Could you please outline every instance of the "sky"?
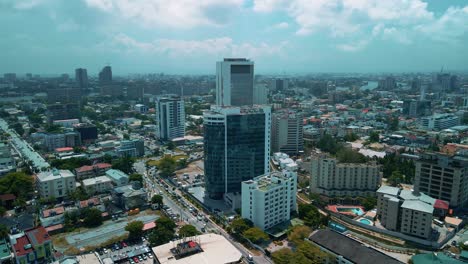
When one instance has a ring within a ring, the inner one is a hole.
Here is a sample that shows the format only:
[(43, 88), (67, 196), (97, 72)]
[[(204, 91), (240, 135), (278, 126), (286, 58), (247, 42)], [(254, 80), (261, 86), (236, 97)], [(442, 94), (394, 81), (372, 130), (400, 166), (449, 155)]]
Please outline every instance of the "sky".
[(215, 74), (215, 62), (227, 57), (244, 57), (255, 61), (255, 72), (261, 74), (295, 74), (333, 72), (377, 73), (382, 72), (436, 72), (443, 67), (447, 71), (468, 71), (468, 0), (435, 0), (431, 1), (413, 0), (0, 0), (0, 73), (11, 72), (17, 73), (50, 74), (73, 73), (75, 68), (87, 68), (89, 75), (96, 75), (102, 67), (109, 64), (116, 75), (141, 73), (194, 74)]

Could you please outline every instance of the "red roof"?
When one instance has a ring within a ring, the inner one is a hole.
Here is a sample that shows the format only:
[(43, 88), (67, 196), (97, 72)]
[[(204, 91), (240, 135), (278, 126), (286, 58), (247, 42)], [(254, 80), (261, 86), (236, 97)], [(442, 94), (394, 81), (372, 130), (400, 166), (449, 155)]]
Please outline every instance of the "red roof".
[(192, 248), (196, 247), (197, 245), (195, 242), (191, 241), (189, 241), (188, 244), (189, 247)]
[(144, 231), (150, 230), (156, 227), (156, 223), (154, 222), (150, 222), (145, 224), (144, 223), (143, 230)]
[(66, 152), (73, 151), (73, 148), (71, 147), (64, 147), (60, 148), (56, 148), (55, 151), (58, 152)]
[(15, 200), (16, 198), (17, 197), (13, 194), (2, 194), (4, 195), (0, 195), (0, 200), (2, 201), (6, 201)]
[(449, 209), (449, 203), (445, 201), (437, 199), (436, 200), (434, 204), (434, 208), (438, 209), (447, 210)]
[(59, 215), (64, 213), (64, 209), (65, 210), (63, 206), (59, 206), (61, 207), (52, 208), (52, 209), (45, 210), (41, 213), (43, 213), (43, 217), (46, 218), (50, 216), (52, 216), (53, 212), (55, 212), (55, 215)]
[(77, 172), (82, 172), (89, 171), (93, 170), (93, 166), (85, 165), (76, 169)]
[(25, 235), (21, 237), (16, 239), (16, 242), (13, 246), (15, 253), (16, 256), (23, 256), (33, 251), (35, 246), (41, 245), (50, 240), (50, 238), (47, 231), (44, 227), (40, 226), (32, 229), (26, 230), (25, 231)]
[(80, 201), (80, 208), (84, 208), (89, 206), (89, 203), (93, 203), (93, 205), (99, 205), (100, 203), (99, 199), (95, 197), (93, 198), (91, 198), (87, 200)]
[(96, 166), (100, 169), (111, 168), (112, 166), (111, 164), (107, 163), (98, 163), (94, 166)]
[(58, 225), (53, 225), (46, 228), (46, 231), (49, 232), (62, 229), (64, 227), (63, 224), (56, 224)]

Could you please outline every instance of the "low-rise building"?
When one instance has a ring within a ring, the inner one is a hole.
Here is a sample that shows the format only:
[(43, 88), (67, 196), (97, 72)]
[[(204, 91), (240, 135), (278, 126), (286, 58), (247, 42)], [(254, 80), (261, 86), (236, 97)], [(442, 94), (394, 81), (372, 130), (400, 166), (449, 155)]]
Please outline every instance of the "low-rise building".
[(381, 186), (377, 192), (377, 216), (380, 220), (382, 226), (389, 230), (403, 233), (409, 235), (429, 239), (432, 233), (432, 222), (435, 211), (442, 210), (448, 210), (448, 203), (443, 201), (434, 199), (423, 193), (387, 186)]
[(456, 126), (460, 124), (460, 119), (458, 116), (450, 114), (438, 114), (431, 116), (427, 117), (423, 117), (421, 120), (421, 127), (428, 130), (433, 130), (437, 131), (455, 126)]
[(118, 207), (124, 210), (128, 210), (136, 208), (140, 208), (147, 205), (147, 201), (148, 199), (146, 190), (143, 189), (140, 182), (132, 182), (132, 184), (122, 186), (114, 188), (112, 192), (112, 196), (114, 204)]
[(317, 230), (309, 237), (309, 241), (318, 246), (323, 251), (336, 257), (336, 263), (343, 264), (374, 264), (378, 263), (393, 264), (400, 264), (403, 263), (381, 252), (370, 247), (366, 246), (359, 242), (346, 236), (330, 230)]
[(76, 189), (76, 184), (75, 175), (71, 171), (67, 170), (59, 170), (54, 168), (50, 171), (42, 172), (36, 175), (36, 182), (39, 193), (41, 197), (46, 198), (54, 197), (57, 198), (63, 198)]
[(144, 145), (144, 141), (139, 139), (135, 139), (131, 140), (126, 140), (122, 141), (121, 140), (120, 147), (116, 149), (117, 155), (121, 157), (140, 157), (144, 156), (145, 152)]
[(0, 176), (7, 174), (7, 173), (15, 170), (16, 168), (16, 163), (11, 153), (10, 147), (7, 143), (3, 142), (0, 142)]
[(349, 196), (353, 197), (360, 196), (375, 196), (375, 192), (379, 187), (381, 183), (382, 175), (380, 171), (380, 166), (376, 162), (356, 163), (342, 163), (326, 154), (320, 153), (316, 153), (311, 156), (311, 175), (310, 186), (311, 192), (330, 197)]
[(105, 175), (106, 171), (112, 168), (112, 165), (107, 163), (96, 163), (98, 164), (90, 165), (86, 165), (75, 169), (75, 174), (76, 172), (77, 179), (85, 179), (98, 176)]
[(53, 250), (52, 241), (48, 233), (44, 227), (40, 226), (35, 228), (26, 230), (22, 233), (10, 236), (10, 243), (12, 246), (15, 259), (17, 264), (49, 263), (53, 261), (54, 257)]
[(292, 212), (296, 210), (297, 173), (285, 170), (281, 172), (272, 172), (266, 175), (257, 177), (251, 180), (242, 182), (242, 204), (242, 217), (251, 220), (255, 225), (263, 230), (268, 229), (276, 225), (289, 220)]
[(85, 179), (82, 181), (83, 187), (87, 193), (91, 195), (99, 193), (102, 193), (110, 191), (113, 187), (112, 181), (109, 177), (105, 176), (100, 176), (98, 177)]
[(116, 186), (120, 186), (125, 185), (129, 183), (129, 176), (123, 172), (119, 170), (114, 169), (110, 169), (105, 172), (105, 175), (109, 177)]
[(210, 233), (197, 236), (190, 239), (183, 239), (168, 243), (155, 247), (152, 249), (155, 255), (155, 263), (166, 264), (183, 264), (187, 263), (208, 264), (217, 263), (221, 264), (240, 263), (242, 258), (242, 253), (227, 240), (227, 239), (220, 235)]
[(12, 256), (12, 252), (11, 252), (6, 240), (2, 238), (0, 240), (0, 263), (11, 263)]
[(65, 209), (63, 206), (59, 206), (54, 208), (48, 209), (42, 211), (39, 217), (40, 222), (43, 227), (47, 227), (64, 223), (64, 215)]

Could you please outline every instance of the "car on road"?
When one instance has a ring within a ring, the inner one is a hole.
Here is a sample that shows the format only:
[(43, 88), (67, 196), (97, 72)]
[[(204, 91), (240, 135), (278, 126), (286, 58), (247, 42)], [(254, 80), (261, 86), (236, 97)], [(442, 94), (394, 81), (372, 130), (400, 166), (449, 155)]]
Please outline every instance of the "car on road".
[(457, 245), (457, 241), (453, 240), (451, 243), (452, 246), (456, 246)]
[(133, 259), (135, 263), (139, 263), (139, 259), (137, 257), (133, 257)]

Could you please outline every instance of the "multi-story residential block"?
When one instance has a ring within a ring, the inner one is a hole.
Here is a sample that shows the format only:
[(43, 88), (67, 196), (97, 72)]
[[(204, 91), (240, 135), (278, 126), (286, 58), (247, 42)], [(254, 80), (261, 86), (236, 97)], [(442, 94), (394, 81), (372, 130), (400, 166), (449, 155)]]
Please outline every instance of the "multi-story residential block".
[(43, 225), (35, 228), (26, 230), (22, 233), (16, 234), (10, 236), (10, 243), (12, 246), (15, 259), (17, 264), (24, 264), (47, 263), (51, 263), (54, 259), (52, 240)]
[(265, 174), (269, 172), (270, 137), (271, 115), (271, 108), (268, 106), (258, 106), (254, 107), (212, 107), (212, 109), (203, 113), (204, 118), (204, 161), (206, 192), (209, 197), (216, 199), (221, 199), (225, 193), (237, 193), (241, 191), (241, 182)]
[(81, 123), (79, 124), (74, 125), (74, 130), (79, 133), (81, 141), (84, 144), (90, 144), (95, 142), (98, 137), (98, 133), (96, 125), (84, 123)]
[(255, 225), (263, 230), (268, 229), (276, 225), (289, 220), (292, 212), (297, 210), (296, 198), (297, 186), (297, 176), (296, 172), (288, 171), (284, 171), (280, 172), (272, 172), (263, 176), (257, 177), (251, 180), (242, 182), (242, 211), (242, 217), (251, 220)]
[(110, 191), (113, 187), (113, 182), (109, 177), (105, 176), (100, 176), (98, 177), (85, 179), (82, 181), (83, 187), (88, 194), (93, 195), (99, 193), (104, 193)]
[(117, 155), (121, 157), (140, 157), (144, 156), (145, 149), (144, 148), (144, 141), (140, 139), (135, 139), (131, 140), (124, 140), (120, 142), (120, 147), (115, 151), (117, 151)]
[(3, 175), (7, 174), (7, 173), (15, 170), (16, 168), (16, 164), (15, 160), (12, 155), (11, 152), (9, 144), (8, 144), (4, 142), (0, 142), (0, 177)]
[(81, 114), (80, 111), (80, 107), (78, 102), (70, 102), (68, 103), (59, 103), (49, 104), (47, 107), (47, 115), (49, 123), (51, 123), (55, 120), (60, 120), (73, 119), (80, 118)]
[(141, 184), (138, 182), (132, 182), (132, 184), (122, 186), (114, 188), (112, 192), (113, 201), (115, 205), (122, 209), (127, 210), (135, 208), (141, 208), (147, 204), (147, 193), (145, 189), (141, 188)]
[(41, 142), (42, 146), (48, 151), (52, 151), (58, 148), (80, 146), (81, 144), (80, 134), (71, 130), (70, 132), (58, 133), (34, 133), (32, 136), (35, 140)]
[(129, 183), (129, 176), (120, 170), (110, 169), (105, 172), (105, 175), (109, 177), (116, 186), (120, 186), (125, 185)]
[(310, 184), (311, 192), (329, 197), (346, 196), (374, 196), (381, 183), (382, 175), (380, 171), (380, 167), (376, 162), (358, 163), (342, 163), (326, 154), (320, 153), (314, 153), (311, 157), (311, 179)]
[(36, 182), (39, 193), (41, 197), (46, 198), (54, 197), (57, 198), (62, 198), (67, 196), (68, 194), (76, 189), (76, 183), (75, 176), (72, 172), (68, 170), (64, 170), (52, 169), (52, 170), (40, 173), (36, 175)]
[(184, 101), (179, 97), (174, 96), (170, 97), (160, 97), (156, 98), (156, 136), (163, 140), (169, 140), (185, 136), (185, 116)]
[(112, 165), (107, 163), (96, 163), (98, 164), (90, 165), (86, 165), (75, 169), (75, 172), (77, 179), (85, 179), (94, 177), (104, 175), (106, 171), (112, 168)]
[(298, 155), (303, 149), (303, 125), (302, 114), (295, 111), (287, 110), (283, 110), (273, 113), (272, 116), (271, 147), (273, 152), (281, 152), (286, 153), (289, 155)]
[(62, 224), (64, 223), (64, 215), (65, 209), (63, 206), (59, 206), (54, 208), (48, 209), (42, 211), (39, 217), (40, 222), (42, 226), (48, 228), (46, 227)]
[(401, 189), (396, 187), (382, 186), (377, 191), (377, 215), (380, 219), (380, 223), (387, 229), (393, 231), (397, 231), (406, 234), (427, 239), (431, 237), (432, 231), (432, 223), (434, 212), (438, 210), (447, 211), (448, 209), (448, 203), (443, 201), (432, 198), (425, 194), (420, 192)]
[(458, 154), (451, 156), (438, 153), (431, 153), (421, 154), (415, 162), (415, 174), (414, 187), (415, 191), (423, 192), (434, 198), (449, 201), (451, 206), (456, 207), (462, 207), (467, 206), (468, 202), (468, 151), (460, 151)]
[(144, 114), (148, 112), (148, 106), (141, 104), (137, 104), (134, 106), (134, 110), (138, 112), (139, 113)]
[(422, 128), (429, 130), (433, 130), (437, 131), (449, 128), (460, 124), (460, 119), (458, 116), (449, 114), (438, 114), (431, 116), (422, 118), (421, 120), (421, 124)]
[(222, 61), (216, 63), (216, 105), (221, 106), (238, 106), (251, 105), (253, 104), (254, 78), (254, 62), (243, 58), (226, 58)]

